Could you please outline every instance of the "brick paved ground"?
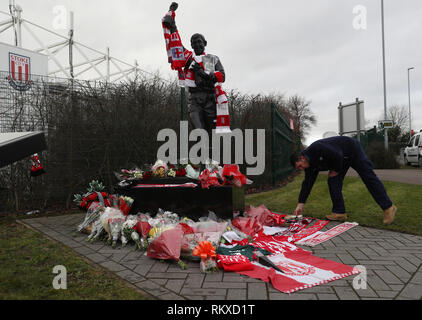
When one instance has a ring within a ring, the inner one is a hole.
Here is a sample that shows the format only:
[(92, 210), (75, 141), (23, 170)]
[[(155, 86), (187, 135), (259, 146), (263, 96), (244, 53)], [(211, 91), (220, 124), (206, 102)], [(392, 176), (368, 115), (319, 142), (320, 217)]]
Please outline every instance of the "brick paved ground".
[[(323, 300), (422, 299), (422, 237), (358, 226), (328, 241), (313, 248), (315, 255), (352, 266), (363, 265), (367, 271), (367, 288), (355, 290), (352, 285), (355, 276), (353, 276), (308, 289), (289, 295), (275, 290), (270, 284), (233, 273), (220, 272), (206, 275), (200, 272), (198, 263), (188, 262), (188, 270), (182, 270), (174, 263), (162, 262), (151, 259), (142, 252), (134, 251), (132, 246), (114, 249), (100, 242), (90, 244), (84, 241), (86, 236), (81, 234), (74, 235), (76, 226), (83, 221), (84, 214), (76, 214), (71, 216), (47, 217), (24, 220), (25, 224), (70, 247), (81, 255), (109, 270), (157, 299), (170, 300), (183, 299), (200, 300), (204, 299), (227, 300), (291, 300), (302, 299)], [(326, 228), (332, 228), (337, 223), (331, 222)]]

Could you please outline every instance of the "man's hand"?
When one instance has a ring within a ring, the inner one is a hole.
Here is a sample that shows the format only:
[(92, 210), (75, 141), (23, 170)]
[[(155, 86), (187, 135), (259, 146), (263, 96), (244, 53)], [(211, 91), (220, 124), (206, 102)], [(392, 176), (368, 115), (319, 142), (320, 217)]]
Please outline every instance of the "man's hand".
[(328, 177), (331, 178), (338, 176), (339, 173), (335, 171), (331, 170), (330, 170), (328, 174)]
[(178, 3), (174, 2), (172, 2), (171, 6), (170, 4), (170, 9), (168, 10), (172, 11), (176, 11), (178, 7)]
[(299, 203), (296, 208), (294, 212), (294, 215), (302, 215), (303, 208), (304, 204), (303, 203)]

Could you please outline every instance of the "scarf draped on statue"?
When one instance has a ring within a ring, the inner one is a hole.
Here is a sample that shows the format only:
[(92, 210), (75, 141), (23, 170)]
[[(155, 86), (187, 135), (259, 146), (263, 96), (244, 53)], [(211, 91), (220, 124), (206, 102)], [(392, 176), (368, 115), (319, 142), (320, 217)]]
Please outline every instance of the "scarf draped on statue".
[[(168, 59), (171, 69), (178, 72), (179, 84), (183, 87), (196, 87), (195, 80), (195, 74), (192, 69), (186, 67), (187, 62), (192, 59), (197, 63), (207, 72), (204, 67), (203, 61), (203, 57), (206, 57), (206, 54), (199, 56), (194, 55), (192, 51), (187, 50), (183, 45), (178, 31), (176, 28), (173, 32), (162, 23)], [(227, 95), (226, 94), (222, 87), (223, 77), (222, 73), (217, 71), (214, 74), (217, 80), (215, 86), (216, 108), (216, 134), (231, 133), (230, 126), (230, 118)], [(175, 19), (175, 11), (168, 11), (165, 16), (170, 16)]]

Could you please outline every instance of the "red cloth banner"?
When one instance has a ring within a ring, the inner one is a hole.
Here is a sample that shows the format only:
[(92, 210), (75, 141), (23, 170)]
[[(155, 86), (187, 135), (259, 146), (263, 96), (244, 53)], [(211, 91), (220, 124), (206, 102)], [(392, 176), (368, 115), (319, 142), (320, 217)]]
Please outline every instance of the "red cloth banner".
[(309, 252), (305, 251), (297, 251), (293, 252), (287, 252), (283, 254), (278, 254), (267, 257), (285, 273), (282, 273), (272, 268), (266, 267), (256, 262), (251, 262), (254, 266), (253, 270), (238, 271), (239, 274), (246, 275), (256, 279), (260, 279), (266, 282), (270, 282), (274, 288), (284, 293), (291, 293), (326, 283), (360, 273), (358, 269), (339, 263), (314, 256)]

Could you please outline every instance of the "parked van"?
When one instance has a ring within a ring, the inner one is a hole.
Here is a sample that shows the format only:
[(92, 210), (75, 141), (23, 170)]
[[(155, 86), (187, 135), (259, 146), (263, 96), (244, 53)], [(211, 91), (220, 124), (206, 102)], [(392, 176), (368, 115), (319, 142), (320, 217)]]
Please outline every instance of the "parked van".
[(413, 136), (412, 137), (404, 152), (404, 161), (406, 165), (418, 165), (422, 170), (422, 130), (418, 133)]

